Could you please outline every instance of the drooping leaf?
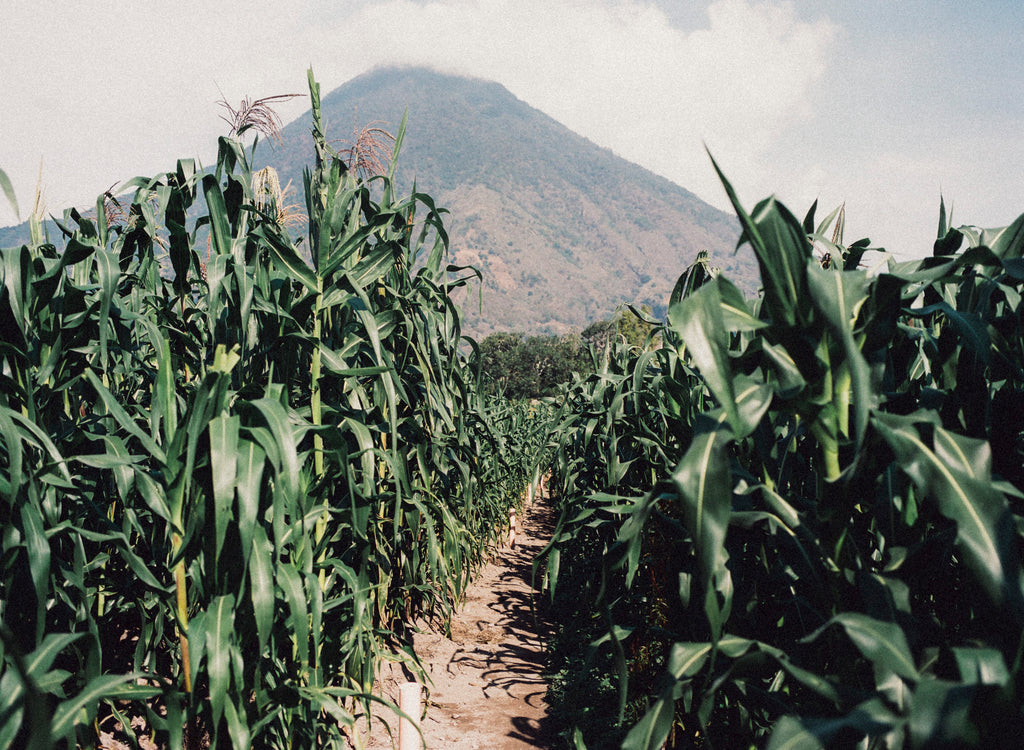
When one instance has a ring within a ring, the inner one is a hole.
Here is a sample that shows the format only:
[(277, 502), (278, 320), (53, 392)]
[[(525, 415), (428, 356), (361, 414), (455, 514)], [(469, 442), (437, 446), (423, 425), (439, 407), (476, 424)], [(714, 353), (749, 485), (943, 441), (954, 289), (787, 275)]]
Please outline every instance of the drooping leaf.
[[(942, 459), (924, 439), (916, 425), (917, 418), (876, 413), (873, 418), (874, 423), (895, 453), (903, 470), (909, 475), (922, 491), (933, 496), (941, 513), (957, 523), (957, 542), (966, 555), (968, 564), (990, 597), (1019, 620), (1024, 620), (1024, 597), (1022, 593), (1021, 570), (1012, 519), (1008, 511), (1006, 499), (990, 482), (959, 470)], [(934, 430), (939, 442), (956, 445), (961, 438), (935, 425)], [(969, 451), (972, 444), (969, 440), (963, 448)]]
[(0, 188), (13, 209), (15, 214), (15, 217), (20, 219), (19, 211), (15, 192), (8, 176), (1, 168), (0, 170)]

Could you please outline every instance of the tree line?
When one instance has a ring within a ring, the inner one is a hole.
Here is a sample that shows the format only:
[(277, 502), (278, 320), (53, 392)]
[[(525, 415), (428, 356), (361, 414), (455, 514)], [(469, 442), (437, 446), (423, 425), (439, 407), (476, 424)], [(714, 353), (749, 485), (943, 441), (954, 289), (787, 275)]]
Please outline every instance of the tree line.
[(581, 331), (563, 335), (528, 335), (522, 332), (498, 332), (485, 337), (479, 344), (479, 358), (483, 387), (487, 393), (502, 394), (510, 399), (530, 399), (556, 395), (562, 385), (573, 380), (574, 375), (589, 374), (599, 369), (610, 345), (618, 340), (639, 348), (652, 348), (660, 346), (660, 340), (654, 336), (655, 326), (651, 321), (651, 309), (645, 305), (637, 312), (630, 308), (620, 308), (612, 317), (594, 322)]

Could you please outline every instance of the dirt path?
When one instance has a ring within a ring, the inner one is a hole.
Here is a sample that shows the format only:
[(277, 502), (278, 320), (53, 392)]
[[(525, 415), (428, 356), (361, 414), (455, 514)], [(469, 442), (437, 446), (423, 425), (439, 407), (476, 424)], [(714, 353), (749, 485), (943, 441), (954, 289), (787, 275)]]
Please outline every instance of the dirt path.
[[(534, 504), (518, 522), (515, 546), (499, 550), (493, 562), (485, 566), (468, 590), (465, 603), (451, 622), (451, 640), (437, 633), (417, 633), (413, 641), (433, 683), (426, 698), (426, 713), (421, 723), (427, 750), (515, 750), (553, 746), (545, 700), (546, 684), (541, 675), (544, 668), (546, 625), (531, 609), (531, 567), (534, 558), (550, 537), (552, 520), (547, 500)], [(398, 703), (398, 684), (405, 680), (396, 669), (383, 673), (380, 684), (384, 696)], [(375, 730), (367, 748), (388, 748), (393, 746), (386, 732)]]

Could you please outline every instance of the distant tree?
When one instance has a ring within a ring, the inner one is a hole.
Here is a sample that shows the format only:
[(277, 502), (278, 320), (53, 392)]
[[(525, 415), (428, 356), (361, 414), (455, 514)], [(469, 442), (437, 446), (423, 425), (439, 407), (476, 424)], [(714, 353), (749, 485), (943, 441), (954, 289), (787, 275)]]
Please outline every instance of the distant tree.
[[(642, 348), (655, 348), (660, 345), (660, 338), (650, 336), (656, 327), (638, 316), (629, 307), (620, 307), (613, 318), (595, 322), (586, 327), (581, 334), (584, 344), (593, 347), (596, 352), (601, 353), (615, 340), (621, 340), (630, 345)], [(639, 310), (647, 318), (654, 316), (649, 305), (643, 305)]]
[[(621, 308), (613, 318), (592, 323), (578, 335), (555, 336), (549, 335), (528, 336), (521, 332), (503, 332), (491, 334), (482, 340), (479, 346), (481, 371), (485, 390), (494, 393), (502, 393), (512, 399), (533, 398), (556, 394), (560, 385), (571, 381), (574, 374), (587, 374), (599, 367), (606, 351), (615, 341), (623, 341), (636, 347), (657, 347), (660, 343), (659, 339), (649, 337), (655, 327), (626, 308)], [(650, 308), (644, 305), (640, 312), (649, 318), (652, 314)]]
[(507, 393), (511, 384), (517, 381), (518, 358), (522, 355), (520, 351), (526, 336), (520, 332), (502, 332), (489, 335), (480, 342), (481, 369), (485, 387), (494, 392)]
[(556, 394), (559, 386), (570, 381), (574, 372), (579, 372), (585, 364), (579, 336), (536, 336), (528, 337), (522, 333), (496, 333), (485, 338), (480, 344), (481, 368), (485, 388), (493, 392), (500, 392), (512, 399), (535, 398)]
[[(614, 321), (617, 333), (630, 345), (642, 348), (657, 348), (660, 344), (660, 338), (651, 336), (656, 326), (641, 318), (628, 307), (619, 308)], [(650, 318), (653, 314), (649, 305), (641, 305), (640, 311), (646, 318)]]
[(585, 328), (581, 334), (582, 339), (585, 344), (592, 347), (598, 351), (603, 351), (617, 334), (616, 323), (614, 319), (607, 319), (592, 323)]

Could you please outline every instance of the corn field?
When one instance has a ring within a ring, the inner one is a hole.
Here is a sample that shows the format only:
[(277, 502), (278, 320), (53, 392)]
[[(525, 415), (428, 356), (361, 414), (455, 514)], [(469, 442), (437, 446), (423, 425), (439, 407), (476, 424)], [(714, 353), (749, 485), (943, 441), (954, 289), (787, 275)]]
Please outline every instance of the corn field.
[(943, 205), (932, 257), (900, 263), (890, 260), (872, 274), (859, 266), (874, 253), (867, 240), (844, 244), (842, 210), (816, 223), (814, 207), (802, 222), (772, 198), (747, 213), (721, 177), (760, 266), (763, 289), (757, 300), (746, 299), (702, 257), (681, 276), (671, 300), (661, 349), (612, 348), (602, 371), (570, 386), (553, 442), (553, 485), (562, 501), (559, 526), (544, 558), (547, 583), (560, 626), (555, 645), (570, 654), (552, 666), (572, 747), (666, 748), (1015, 747), (1024, 726), (1024, 581), (1021, 557), (1024, 503), (1024, 216), (1001, 231), (949, 226)]
[(245, 112), (231, 110), (233, 135), (219, 139), (216, 165), (207, 171), (184, 159), (171, 172), (129, 183), (130, 200), (104, 194), (88, 216), (69, 209), (52, 239), (33, 215), (30, 243), (0, 253), (0, 748), (94, 748), (114, 733), (135, 747), (340, 748), (358, 740), (357, 724), (382, 700), (371, 692), (378, 666), (387, 658), (423, 673), (407, 634), (416, 620), (444, 624), (527, 486), (549, 469), (560, 521), (536, 568), (553, 608), (552, 699), (572, 748), (1003, 747), (1024, 730), (1024, 306), (1024, 216), (1000, 231), (951, 226), (943, 205), (930, 258), (861, 267), (877, 254), (867, 239), (845, 244), (842, 209), (818, 222), (814, 206), (802, 221), (772, 198), (747, 212), (721, 177), (761, 269), (762, 293), (748, 300), (702, 256), (679, 277), (664, 321), (653, 321), (647, 348), (612, 342), (593, 355), (595, 371), (567, 383), (557, 405), (511, 402), (482, 392), (479, 348), (463, 335), (455, 295), (480, 274), (449, 264), (444, 212), (426, 194), (396, 195), (394, 171), (405, 129), (398, 129), (390, 162), (374, 147), (335, 152), (324, 133), (318, 87), (310, 71), (314, 165), (304, 176), (304, 206), (292, 205), (273, 174), (250, 169), (259, 140), (244, 147)]
[(46, 237), (36, 216), (29, 245), (2, 250), (0, 434), (0, 748), (93, 747), (119, 723), (126, 743), (154, 742), (161, 747), (317, 748), (346, 746), (357, 718), (372, 709), (374, 672), (382, 659), (401, 659), (415, 673), (420, 667), (404, 636), (415, 617), (444, 622), (536, 470), (532, 457), (544, 442), (540, 412), (480, 397), (477, 364), (461, 335), (460, 316), (451, 296), (477, 272), (448, 266), (444, 214), (426, 194), (395, 195), (392, 170), (367, 172), (332, 149), (324, 134), (317, 84), (309, 72), (315, 166), (304, 175), (306, 234), (294, 236), (296, 209), (249, 168), (253, 154), (234, 136), (219, 139), (216, 166), (206, 171), (183, 159), (172, 172), (130, 183), (130, 201), (102, 195), (93, 214), (66, 211), (58, 238)]

